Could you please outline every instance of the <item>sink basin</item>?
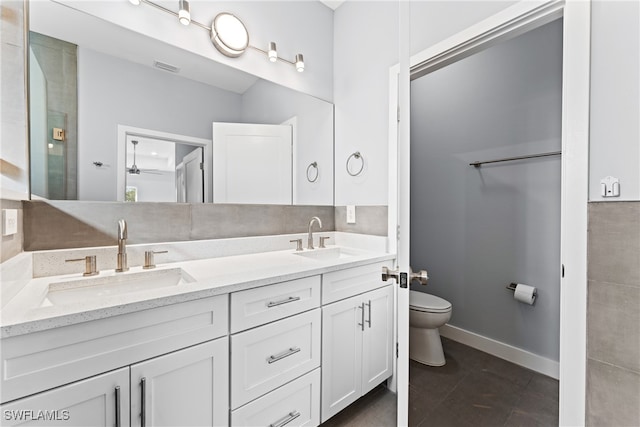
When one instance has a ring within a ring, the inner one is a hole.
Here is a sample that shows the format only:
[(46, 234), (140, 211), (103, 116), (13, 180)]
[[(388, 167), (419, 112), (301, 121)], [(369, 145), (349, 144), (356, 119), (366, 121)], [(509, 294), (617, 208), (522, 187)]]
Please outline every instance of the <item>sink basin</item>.
[(294, 252), (294, 254), (300, 256), (312, 259), (323, 260), (331, 260), (347, 258), (354, 256), (359, 255), (359, 252), (349, 249), (342, 247), (328, 247), (330, 248), (325, 248), (309, 250), (305, 250), (300, 252)]
[(177, 286), (194, 282), (193, 278), (180, 268), (130, 273), (117, 273), (110, 276), (96, 277), (58, 282), (49, 284), (48, 291), (43, 302), (42, 306), (71, 304), (90, 299), (122, 295), (148, 290)]

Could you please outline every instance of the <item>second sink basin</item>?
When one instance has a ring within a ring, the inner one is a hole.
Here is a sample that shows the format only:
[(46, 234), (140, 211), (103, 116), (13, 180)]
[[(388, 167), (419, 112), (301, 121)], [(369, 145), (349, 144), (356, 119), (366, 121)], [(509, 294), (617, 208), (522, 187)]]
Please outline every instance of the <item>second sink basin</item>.
[(56, 305), (63, 305), (75, 303), (90, 299), (121, 295), (148, 290), (176, 286), (194, 282), (196, 280), (180, 268), (168, 269), (130, 273), (117, 273), (111, 276), (97, 277), (57, 282), (49, 284), (48, 291), (41, 306)]
[(306, 250), (299, 252), (294, 252), (294, 254), (300, 256), (309, 258), (314, 259), (322, 260), (339, 259), (351, 257), (359, 254), (357, 251), (338, 246), (336, 247), (322, 248), (320, 249)]

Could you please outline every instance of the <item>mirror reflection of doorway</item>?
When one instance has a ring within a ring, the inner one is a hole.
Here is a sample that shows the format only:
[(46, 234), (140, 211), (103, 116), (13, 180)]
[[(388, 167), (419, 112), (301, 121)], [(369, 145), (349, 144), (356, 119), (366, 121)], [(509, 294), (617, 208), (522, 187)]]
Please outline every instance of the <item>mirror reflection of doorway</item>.
[(134, 202), (179, 202), (200, 203), (204, 202), (204, 189), (203, 148), (178, 141), (170, 141), (149, 137), (128, 135), (126, 146), (126, 166), (125, 170), (126, 178), (125, 201)]

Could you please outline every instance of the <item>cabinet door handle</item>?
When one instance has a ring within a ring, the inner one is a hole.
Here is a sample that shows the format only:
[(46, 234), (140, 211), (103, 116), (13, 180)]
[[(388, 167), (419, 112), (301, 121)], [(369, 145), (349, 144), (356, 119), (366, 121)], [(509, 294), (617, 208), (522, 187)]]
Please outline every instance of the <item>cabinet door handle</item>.
[(287, 350), (277, 355), (272, 355), (267, 358), (267, 362), (270, 364), (292, 355), (302, 350), (298, 347), (292, 347)]
[(281, 419), (269, 425), (269, 427), (282, 427), (297, 418), (301, 415), (297, 410), (294, 410)]
[(146, 402), (145, 404), (146, 398), (146, 378), (144, 377), (140, 379), (141, 391), (141, 427), (145, 427), (146, 425)]
[(300, 297), (287, 297), (289, 298), (280, 301), (270, 302), (267, 305), (269, 308), (285, 304), (300, 300)]
[(361, 326), (361, 330), (364, 331), (365, 329), (365, 317), (364, 308), (365, 304), (363, 303), (357, 307), (362, 310), (361, 313), (361, 323), (358, 323), (358, 326)]
[(115, 389), (115, 426), (117, 427), (121, 427), (121, 395), (120, 386), (116, 386)]
[(368, 306), (368, 318), (367, 322), (370, 329), (371, 327), (371, 300), (369, 300), (369, 302), (364, 304)]

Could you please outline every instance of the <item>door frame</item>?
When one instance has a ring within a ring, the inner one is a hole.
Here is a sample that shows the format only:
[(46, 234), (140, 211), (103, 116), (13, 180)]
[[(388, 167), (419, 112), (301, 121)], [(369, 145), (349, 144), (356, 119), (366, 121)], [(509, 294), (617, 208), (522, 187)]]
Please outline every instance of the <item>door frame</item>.
[(117, 201), (121, 202), (124, 201), (125, 189), (126, 184), (125, 179), (126, 159), (126, 141), (128, 136), (143, 137), (147, 137), (177, 143), (182, 143), (204, 148), (204, 200), (206, 204), (212, 202), (212, 186), (213, 144), (211, 139), (206, 139), (154, 130), (135, 127), (119, 124), (117, 127), (117, 172), (116, 179)]
[[(585, 425), (586, 369), (587, 256), (587, 227), (589, 128), (591, 0), (539, 0), (520, 2), (412, 56), (402, 50), (402, 44), (409, 45), (409, 36), (401, 27), (400, 42), (400, 63), (390, 68), (389, 91), (389, 209), (388, 223), (389, 251), (398, 253), (398, 264), (408, 263), (408, 248), (409, 206), (402, 206), (399, 200), (408, 201), (409, 186), (405, 184), (409, 174), (409, 79), (437, 69), (484, 49), (492, 44), (517, 36), (561, 17), (563, 22), (562, 133), (561, 222), (561, 257), (562, 271), (560, 295), (560, 352), (559, 425)], [(398, 425), (407, 425), (407, 408), (398, 407)], [(402, 390), (398, 390), (398, 404), (408, 396)], [(408, 67), (402, 63), (407, 57), (409, 63)], [(399, 348), (404, 347), (399, 334)]]

